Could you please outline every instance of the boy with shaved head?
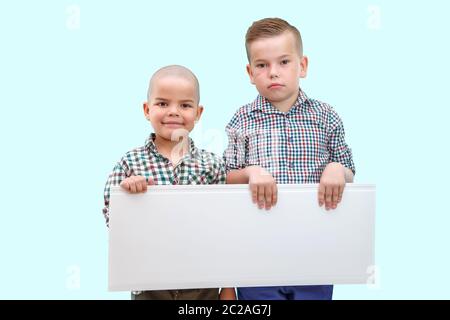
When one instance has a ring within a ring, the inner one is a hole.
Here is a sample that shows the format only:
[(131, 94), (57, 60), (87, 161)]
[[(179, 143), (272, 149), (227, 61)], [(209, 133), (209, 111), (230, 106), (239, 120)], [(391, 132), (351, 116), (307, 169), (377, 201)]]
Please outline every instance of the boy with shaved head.
[[(225, 166), (222, 159), (212, 153), (196, 148), (189, 134), (201, 116), (203, 108), (199, 103), (200, 98), (198, 81), (195, 75), (188, 69), (182, 66), (172, 65), (159, 69), (152, 77), (148, 87), (147, 101), (143, 105), (144, 116), (150, 121), (154, 131), (147, 139), (144, 146), (129, 151), (115, 166), (107, 181), (104, 192), (104, 201), (105, 205), (103, 212), (108, 225), (109, 215), (110, 187), (119, 185), (128, 192), (133, 193), (146, 192), (148, 186), (155, 185), (224, 184), (226, 180)], [(234, 289), (229, 288), (220, 289), (206, 289), (160, 290), (155, 291), (133, 292), (132, 299), (141, 300), (155, 299), (174, 300), (200, 300), (235, 299)]]

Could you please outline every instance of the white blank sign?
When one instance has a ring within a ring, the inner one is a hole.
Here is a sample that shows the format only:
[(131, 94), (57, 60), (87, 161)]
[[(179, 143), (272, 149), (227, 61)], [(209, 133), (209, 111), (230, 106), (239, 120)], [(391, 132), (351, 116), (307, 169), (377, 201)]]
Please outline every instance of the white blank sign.
[(248, 185), (225, 185), (151, 186), (144, 194), (129, 194), (115, 186), (111, 192), (109, 243), (109, 291), (120, 291), (226, 287), (366, 283), (371, 277), (374, 261), (375, 187), (370, 185), (347, 184), (342, 201), (336, 210), (327, 211), (317, 205), (317, 184), (307, 185), (278, 185), (279, 193), (278, 205), (268, 211), (259, 209), (251, 201)]

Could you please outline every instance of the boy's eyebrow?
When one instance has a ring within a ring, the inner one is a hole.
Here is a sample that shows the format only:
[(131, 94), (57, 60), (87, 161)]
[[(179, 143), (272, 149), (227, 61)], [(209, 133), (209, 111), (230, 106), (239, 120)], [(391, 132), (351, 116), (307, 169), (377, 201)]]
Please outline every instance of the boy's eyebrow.
[(194, 100), (190, 99), (183, 99), (185, 100), (180, 100), (180, 102), (189, 102), (194, 103)]
[(252, 62), (256, 63), (260, 62), (264, 62), (267, 60), (263, 59), (257, 59)]
[[(292, 55), (288, 54), (284, 54), (284, 55), (277, 57), (277, 59), (281, 59), (290, 57)], [(267, 60), (265, 59), (257, 59), (252, 62), (256, 63), (260, 62), (264, 62)]]
[[(167, 101), (170, 99), (159, 97), (155, 97), (155, 100), (163, 101)], [(182, 99), (184, 100), (180, 100), (180, 102), (187, 102), (194, 103), (194, 100), (192, 99)]]

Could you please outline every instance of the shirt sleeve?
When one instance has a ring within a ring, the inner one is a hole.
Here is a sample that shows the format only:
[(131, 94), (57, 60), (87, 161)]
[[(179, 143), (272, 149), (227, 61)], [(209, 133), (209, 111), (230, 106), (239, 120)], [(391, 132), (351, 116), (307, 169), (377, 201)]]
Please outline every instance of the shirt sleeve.
[(330, 129), (329, 134), (328, 145), (328, 149), (330, 153), (330, 161), (340, 163), (349, 169), (355, 174), (355, 167), (352, 156), (352, 152), (351, 150), (345, 141), (345, 133), (343, 123), (341, 119), (335, 111), (332, 108), (329, 117), (329, 127)]
[(225, 165), (224, 160), (220, 157), (212, 153), (208, 153), (208, 159), (209, 165), (211, 169), (208, 172), (206, 177), (207, 177), (208, 184), (225, 184), (226, 182), (226, 176)]
[(128, 171), (128, 167), (127, 163), (123, 160), (117, 163), (112, 172), (109, 176), (104, 189), (104, 206), (102, 211), (106, 221), (106, 225), (109, 226), (109, 215), (110, 195), (110, 190), (112, 186), (118, 186), (123, 180), (129, 176)]
[(221, 160), (219, 157), (216, 167), (216, 177), (214, 181), (215, 184), (225, 184), (226, 182), (226, 168), (225, 163), (222, 158)]
[(236, 113), (226, 127), (226, 131), (228, 138), (228, 146), (224, 152), (225, 169), (227, 171), (245, 168), (248, 164), (248, 157), (247, 155), (248, 143), (242, 129), (239, 118), (239, 113)]

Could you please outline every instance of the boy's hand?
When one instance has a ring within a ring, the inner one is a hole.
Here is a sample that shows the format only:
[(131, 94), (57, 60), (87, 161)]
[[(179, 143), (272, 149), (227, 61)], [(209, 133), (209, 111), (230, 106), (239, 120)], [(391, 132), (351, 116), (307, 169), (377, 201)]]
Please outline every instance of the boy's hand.
[(262, 168), (258, 166), (251, 166), (246, 168), (248, 176), (248, 181), (250, 190), (252, 195), (252, 199), (253, 203), (257, 203), (259, 209), (265, 208), (267, 210), (276, 205), (277, 201), (277, 186), (275, 180), (269, 172)]
[(325, 168), (322, 174), (320, 181), (318, 196), (319, 206), (325, 205), (326, 210), (332, 209), (336, 209), (339, 202), (341, 202), (344, 189), (345, 185), (345, 169), (342, 164), (333, 162), (328, 164)]
[(121, 187), (127, 191), (131, 193), (135, 193), (146, 192), (147, 190), (147, 185), (154, 185), (154, 182), (150, 177), (147, 182), (146, 178), (142, 176), (132, 176), (123, 180), (120, 184)]

